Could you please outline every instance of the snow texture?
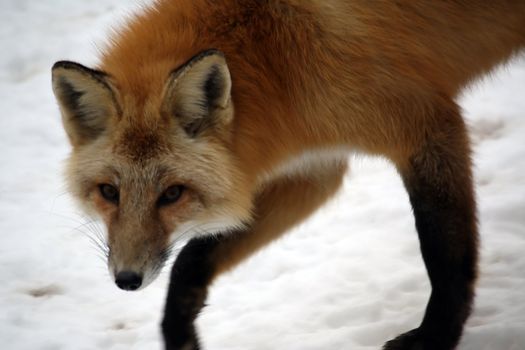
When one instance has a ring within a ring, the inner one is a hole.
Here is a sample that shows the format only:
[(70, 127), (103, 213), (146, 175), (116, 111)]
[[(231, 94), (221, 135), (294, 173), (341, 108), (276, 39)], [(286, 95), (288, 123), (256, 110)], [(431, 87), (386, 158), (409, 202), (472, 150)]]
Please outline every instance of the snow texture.
[[(119, 290), (110, 279), (103, 261), (99, 259), (88, 237), (91, 231), (104, 228), (82, 217), (65, 191), (61, 170), (69, 148), (50, 86), (50, 67), (59, 59), (75, 60), (87, 65), (96, 64), (97, 50), (112, 26), (117, 28), (128, 12), (137, 10), (141, 3), (119, 0), (65, 1), (2, 0), (0, 15), (0, 124), (0, 277), (0, 348), (10, 350), (113, 349), (161, 349), (159, 326), (167, 285), (168, 269), (150, 286), (141, 292), (131, 293)], [(212, 288), (207, 306), (197, 322), (205, 349), (252, 350), (280, 349), (295, 350), (347, 349), (356, 350), (378, 349), (386, 340), (419, 325), (429, 293), (429, 285), (422, 261), (407, 196), (393, 167), (384, 160), (353, 156), (351, 171), (339, 196), (308, 221), (228, 275), (220, 278)], [(481, 237), (481, 273), (474, 312), (468, 323), (459, 350), (524, 350), (525, 343), (525, 59), (517, 59), (469, 89), (460, 100), (470, 127), (475, 151), (474, 157)]]

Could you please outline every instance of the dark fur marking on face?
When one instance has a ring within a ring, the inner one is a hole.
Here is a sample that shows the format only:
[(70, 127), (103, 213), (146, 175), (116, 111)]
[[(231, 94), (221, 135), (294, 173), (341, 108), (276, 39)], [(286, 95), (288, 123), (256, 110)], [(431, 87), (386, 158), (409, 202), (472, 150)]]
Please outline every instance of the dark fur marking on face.
[(119, 142), (116, 143), (116, 152), (130, 158), (134, 161), (144, 161), (152, 158), (156, 156), (162, 151), (167, 149), (167, 146), (160, 140), (158, 135), (150, 131), (146, 131), (136, 128), (138, 129), (126, 129), (121, 136)]

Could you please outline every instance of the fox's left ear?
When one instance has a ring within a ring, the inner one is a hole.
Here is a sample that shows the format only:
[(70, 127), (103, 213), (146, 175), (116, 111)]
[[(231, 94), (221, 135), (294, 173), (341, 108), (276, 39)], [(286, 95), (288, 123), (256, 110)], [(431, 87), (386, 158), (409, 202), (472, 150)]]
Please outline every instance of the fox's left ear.
[(224, 55), (219, 51), (214, 49), (201, 52), (171, 74), (165, 87), (162, 107), (164, 112), (173, 115), (177, 118), (188, 135), (194, 137), (207, 128), (227, 124), (232, 119), (231, 98), (231, 82), (230, 73)]
[(108, 76), (103, 72), (91, 69), (77, 63), (68, 61), (60, 61), (55, 63), (52, 69), (52, 84), (54, 93), (58, 101), (62, 114), (63, 125), (73, 146), (79, 146), (92, 142), (106, 131), (110, 117), (117, 113), (118, 107), (113, 90), (108, 80)]

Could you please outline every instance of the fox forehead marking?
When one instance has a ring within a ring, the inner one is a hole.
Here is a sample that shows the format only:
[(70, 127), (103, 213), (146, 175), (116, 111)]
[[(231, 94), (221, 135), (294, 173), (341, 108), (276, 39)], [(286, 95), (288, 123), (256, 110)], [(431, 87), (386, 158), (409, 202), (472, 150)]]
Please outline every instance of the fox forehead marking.
[(130, 128), (123, 131), (114, 147), (116, 152), (125, 156), (134, 161), (145, 161), (155, 157), (161, 153), (167, 151), (168, 147), (162, 139), (161, 135), (157, 132), (150, 130), (145, 130), (142, 128)]

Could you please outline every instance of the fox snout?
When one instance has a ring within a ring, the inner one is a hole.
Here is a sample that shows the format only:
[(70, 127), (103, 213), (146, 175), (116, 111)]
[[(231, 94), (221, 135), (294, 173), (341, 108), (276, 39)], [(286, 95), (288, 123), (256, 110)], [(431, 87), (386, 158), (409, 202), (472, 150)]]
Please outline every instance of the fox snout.
[(116, 285), (122, 290), (131, 291), (142, 289), (154, 281), (160, 272), (168, 256), (168, 252), (146, 240), (142, 241), (134, 241), (121, 237), (117, 240), (109, 243), (108, 269)]
[(134, 221), (129, 217), (125, 215), (120, 215), (124, 222), (117, 222), (108, 226), (108, 270), (116, 285), (121, 289), (129, 291), (134, 291), (145, 287), (151, 283), (159, 274), (169, 254), (169, 243), (157, 225), (150, 225), (149, 229), (146, 221), (141, 223), (142, 220)]
[[(110, 253), (108, 260), (108, 269), (116, 285), (121, 289), (129, 291), (133, 291), (138, 290), (147, 286), (157, 277), (165, 262), (165, 258), (159, 255), (157, 256), (152, 256), (149, 254), (136, 256), (135, 260), (126, 259), (121, 256)], [(126, 255), (130, 252), (124, 252)]]

